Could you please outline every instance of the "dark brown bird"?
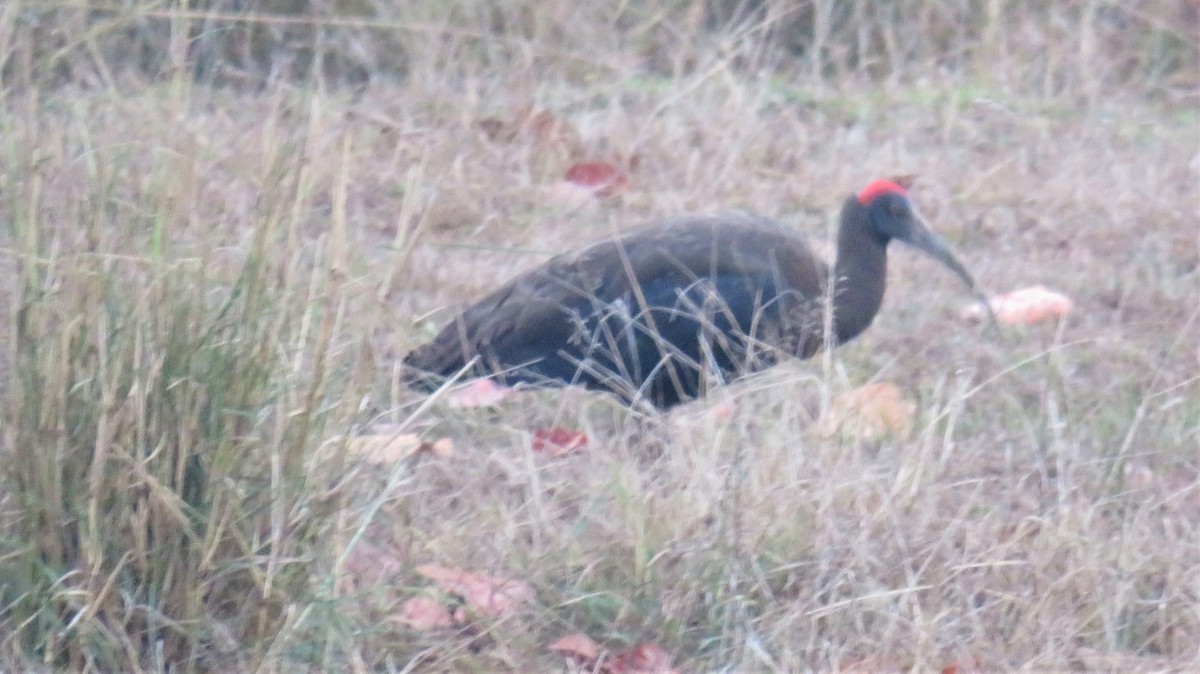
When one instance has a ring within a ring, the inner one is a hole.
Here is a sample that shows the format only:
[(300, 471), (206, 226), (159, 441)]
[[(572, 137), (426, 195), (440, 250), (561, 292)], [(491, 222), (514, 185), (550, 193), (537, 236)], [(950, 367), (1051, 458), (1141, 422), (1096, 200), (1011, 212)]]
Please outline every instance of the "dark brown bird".
[[(747, 213), (704, 216), (685, 216), (644, 227), (554, 258), (517, 277), (464, 311), (429, 342), (404, 357), (404, 377), (411, 385), (429, 392), (452, 376), (490, 376), (504, 384), (577, 385), (612, 392), (631, 402), (648, 401), (664, 409), (701, 395), (709, 387), (767, 367), (786, 356), (809, 358), (826, 342), (824, 299), (831, 274), (796, 232), (782, 224)], [(885, 288), (887, 244), (895, 238), (924, 251), (952, 270), (974, 291), (975, 282), (941, 237), (927, 228), (915, 211), (905, 187), (880, 179), (846, 200), (842, 208), (834, 268), (830, 338), (835, 346), (853, 339), (870, 324), (880, 307)]]

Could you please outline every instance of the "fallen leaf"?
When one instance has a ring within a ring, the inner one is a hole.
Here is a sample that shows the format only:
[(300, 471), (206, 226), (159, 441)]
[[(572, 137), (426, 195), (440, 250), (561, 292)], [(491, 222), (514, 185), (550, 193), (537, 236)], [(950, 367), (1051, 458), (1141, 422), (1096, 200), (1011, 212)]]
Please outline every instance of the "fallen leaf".
[(399, 614), (394, 620), (420, 631), (426, 631), (437, 628), (454, 626), (454, 620), (448, 608), (443, 604), (434, 598), (418, 596), (408, 599), (403, 605)]
[(417, 434), (388, 431), (386, 426), (374, 428), (372, 433), (347, 439), (347, 451), (369, 463), (380, 465), (389, 465), (420, 452), (428, 452), (436, 456), (448, 456), (453, 454), (453, 439), (443, 438), (432, 441), (422, 441)]
[(453, 439), (449, 438), (440, 438), (430, 443), (429, 451), (436, 456), (442, 457), (455, 455), (455, 447)]
[(419, 436), (411, 433), (389, 433), (383, 432), (359, 436), (348, 439), (346, 447), (350, 454), (360, 457), (369, 463), (384, 465), (394, 463), (411, 455), (420, 450), (422, 444)]
[(886, 382), (875, 382), (843, 393), (835, 398), (826, 414), (818, 421), (818, 429), (823, 435), (830, 436), (840, 432), (862, 439), (873, 439), (890, 433), (906, 437), (911, 431), (916, 405), (904, 399), (899, 389), (893, 384)]
[(471, 381), (450, 391), (446, 397), (448, 405), (453, 408), (462, 409), (496, 406), (513, 395), (513, 389), (499, 384), (490, 379), (483, 378)]
[[(1073, 303), (1066, 295), (1049, 289), (1041, 285), (1037, 285), (1012, 291), (1004, 294), (992, 297), (989, 301), (992, 311), (999, 322), (1010, 325), (1026, 325), (1065, 315), (1073, 309)], [(962, 313), (965, 318), (980, 320), (986, 318), (986, 312), (982, 304), (976, 303), (965, 308)]]
[(494, 617), (503, 617), (509, 615), (518, 605), (531, 600), (535, 594), (533, 588), (528, 583), (435, 565), (423, 565), (416, 568), (417, 573), (433, 581), (437, 587), (445, 592), (462, 598), (468, 606), (483, 614)]
[(568, 182), (590, 189), (595, 196), (602, 197), (612, 196), (628, 187), (629, 183), (628, 177), (623, 170), (613, 164), (605, 162), (586, 162), (574, 164), (568, 170), (564, 179)]
[(599, 651), (597, 644), (590, 638), (583, 634), (578, 633), (565, 636), (550, 645), (549, 649), (572, 659), (580, 666), (591, 669), (594, 665), (598, 657)]
[(556, 458), (581, 450), (587, 446), (588, 438), (586, 434), (580, 431), (556, 427), (545, 429), (538, 429), (533, 432), (532, 439), (532, 449), (549, 457)]
[(652, 643), (642, 643), (618, 654), (611, 660), (605, 663), (602, 670), (608, 674), (674, 674), (678, 671), (673, 669), (669, 655), (659, 645)]

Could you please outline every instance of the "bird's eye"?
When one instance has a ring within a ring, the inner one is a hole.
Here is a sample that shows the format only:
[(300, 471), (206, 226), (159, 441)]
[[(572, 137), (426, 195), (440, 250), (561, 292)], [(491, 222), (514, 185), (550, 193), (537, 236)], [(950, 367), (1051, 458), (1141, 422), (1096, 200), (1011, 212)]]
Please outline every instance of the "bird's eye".
[(888, 210), (889, 214), (895, 217), (900, 217), (905, 215), (907, 211), (906, 203), (897, 200), (895, 201), (891, 201), (888, 205)]

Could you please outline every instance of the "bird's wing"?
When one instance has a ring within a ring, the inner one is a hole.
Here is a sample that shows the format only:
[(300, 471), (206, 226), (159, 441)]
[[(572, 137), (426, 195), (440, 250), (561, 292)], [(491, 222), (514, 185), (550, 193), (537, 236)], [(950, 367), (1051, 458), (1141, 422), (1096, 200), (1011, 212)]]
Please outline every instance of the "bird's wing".
[(825, 282), (826, 269), (794, 232), (775, 222), (744, 213), (703, 216), (686, 216), (603, 240), (577, 252), (560, 255), (519, 276), (465, 310), (428, 343), (406, 356), (404, 365), (413, 370), (449, 377), (478, 356), (485, 372), (517, 367), (571, 348), (581, 339), (579, 328), (585, 319), (618, 303), (633, 312), (673, 302), (675, 293), (704, 280), (743, 278), (752, 286), (773, 288), (809, 296), (818, 295)]

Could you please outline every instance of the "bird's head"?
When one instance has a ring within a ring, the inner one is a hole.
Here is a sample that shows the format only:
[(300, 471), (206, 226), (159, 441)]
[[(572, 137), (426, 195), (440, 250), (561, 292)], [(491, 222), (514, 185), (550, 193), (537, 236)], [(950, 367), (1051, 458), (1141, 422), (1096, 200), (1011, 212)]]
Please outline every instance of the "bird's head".
[(864, 210), (869, 231), (884, 244), (893, 239), (900, 240), (925, 252), (956, 273), (971, 290), (978, 293), (975, 282), (971, 275), (955, 256), (946, 240), (928, 227), (911, 202), (907, 189), (894, 181), (876, 179), (857, 195), (858, 202)]

